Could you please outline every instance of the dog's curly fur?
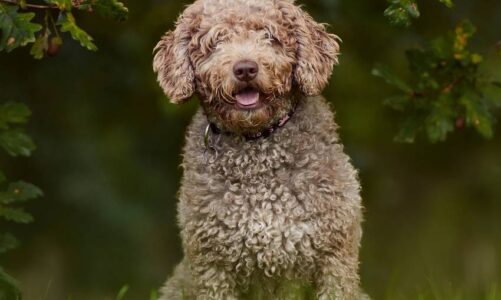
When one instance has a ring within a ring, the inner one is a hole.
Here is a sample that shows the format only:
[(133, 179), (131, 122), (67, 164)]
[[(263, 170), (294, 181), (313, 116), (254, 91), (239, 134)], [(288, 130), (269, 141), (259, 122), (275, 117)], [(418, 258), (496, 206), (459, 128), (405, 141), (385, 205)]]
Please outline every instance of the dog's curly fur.
[[(157, 45), (154, 63), (160, 85), (174, 103), (180, 103), (198, 93), (202, 108), (195, 116), (188, 130), (183, 160), (184, 175), (180, 192), (178, 212), (185, 257), (163, 289), (162, 300), (189, 299), (240, 299), (252, 285), (259, 285), (272, 297), (278, 286), (291, 279), (313, 284), (319, 299), (355, 300), (363, 297), (359, 288), (358, 253), (361, 235), (362, 208), (356, 171), (345, 154), (336, 132), (337, 126), (327, 103), (319, 94), (327, 83), (338, 55), (338, 39), (290, 0), (199, 0), (187, 7), (178, 20), (175, 30), (168, 32)], [(243, 59), (255, 61), (260, 68), (256, 78), (248, 82), (238, 81), (232, 73), (233, 64)], [(235, 95), (243, 88), (258, 90), (260, 106), (252, 110), (237, 108)], [(259, 132), (280, 120), (293, 109), (294, 114), (288, 123), (266, 138), (247, 140), (242, 136)], [(204, 132), (210, 121), (227, 134), (211, 134), (210, 149), (206, 149)]]

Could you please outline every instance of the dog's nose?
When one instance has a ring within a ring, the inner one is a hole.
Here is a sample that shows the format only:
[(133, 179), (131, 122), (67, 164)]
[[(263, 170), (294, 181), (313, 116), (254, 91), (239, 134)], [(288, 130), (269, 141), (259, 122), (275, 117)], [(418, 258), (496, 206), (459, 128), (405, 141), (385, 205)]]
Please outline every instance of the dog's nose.
[(251, 81), (257, 76), (259, 68), (256, 62), (248, 60), (243, 60), (236, 63), (235, 64), (233, 68), (233, 71), (236, 78), (241, 81)]

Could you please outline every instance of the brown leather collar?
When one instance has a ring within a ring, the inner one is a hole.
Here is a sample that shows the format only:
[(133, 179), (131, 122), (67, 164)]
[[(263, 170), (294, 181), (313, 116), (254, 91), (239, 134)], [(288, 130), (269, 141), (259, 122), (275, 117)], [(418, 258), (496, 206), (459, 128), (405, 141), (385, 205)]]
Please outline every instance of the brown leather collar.
[[(276, 122), (269, 127), (255, 134), (241, 135), (247, 140), (245, 141), (250, 141), (268, 137), (274, 132), (285, 125), (289, 121), (293, 115), (296, 109), (297, 104), (286, 114), (286, 115)], [(227, 132), (223, 131), (214, 124), (215, 123), (210, 122), (207, 126), (205, 131), (204, 138), (204, 142), (207, 149), (210, 148), (209, 141), (209, 132), (212, 132), (214, 134), (220, 134), (231, 135), (235, 133)]]

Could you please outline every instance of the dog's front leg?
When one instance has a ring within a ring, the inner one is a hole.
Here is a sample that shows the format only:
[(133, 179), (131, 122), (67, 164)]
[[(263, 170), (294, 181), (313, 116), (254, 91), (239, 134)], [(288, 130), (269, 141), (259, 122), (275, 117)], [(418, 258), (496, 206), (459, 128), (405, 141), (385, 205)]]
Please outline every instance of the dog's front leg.
[(359, 278), (357, 270), (357, 261), (349, 258), (338, 259), (337, 257), (331, 256), (333, 257), (328, 257), (323, 260), (324, 262), (321, 266), (316, 278), (317, 296), (319, 300), (360, 300), (361, 298), (359, 286)]
[(359, 262), (358, 258), (359, 252), (359, 246), (361, 235), (361, 230), (359, 222), (354, 222), (352, 226), (347, 230), (339, 231), (331, 228), (330, 232), (334, 233), (328, 238), (329, 241), (321, 258), (317, 261), (319, 268), (315, 281), (317, 289), (317, 295), (319, 300), (354, 300), (369, 299), (364, 297), (360, 287), (360, 280), (358, 272)]
[(195, 294), (197, 300), (235, 300), (239, 299), (236, 287), (236, 277), (234, 273), (227, 270), (224, 267), (211, 264), (197, 264), (199, 265), (194, 265), (192, 270), (196, 284)]

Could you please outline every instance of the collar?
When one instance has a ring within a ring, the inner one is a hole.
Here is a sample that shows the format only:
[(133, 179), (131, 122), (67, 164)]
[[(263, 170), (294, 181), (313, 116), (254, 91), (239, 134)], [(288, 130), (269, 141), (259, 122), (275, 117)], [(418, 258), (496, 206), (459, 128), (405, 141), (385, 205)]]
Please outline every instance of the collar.
[[(269, 127), (265, 129), (260, 132), (253, 134), (241, 135), (247, 140), (245, 141), (250, 141), (268, 137), (274, 132), (278, 129), (282, 127), (290, 120), (296, 110), (297, 102), (290, 111), (286, 115), (276, 122)], [(224, 132), (213, 123), (210, 121), (205, 130), (204, 141), (206, 148), (210, 148), (209, 141), (209, 135), (211, 131), (214, 134), (221, 134), (230, 135), (234, 133), (228, 132)]]

